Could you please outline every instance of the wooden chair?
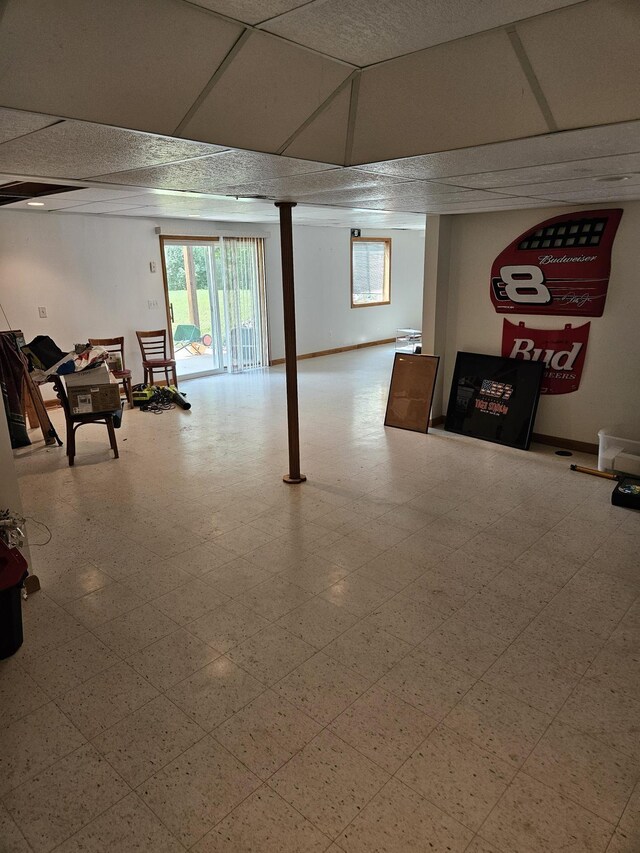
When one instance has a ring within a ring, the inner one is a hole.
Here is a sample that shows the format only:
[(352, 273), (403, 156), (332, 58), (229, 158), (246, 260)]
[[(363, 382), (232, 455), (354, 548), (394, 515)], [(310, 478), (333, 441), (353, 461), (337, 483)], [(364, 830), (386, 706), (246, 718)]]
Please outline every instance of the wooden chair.
[(120, 369), (110, 369), (114, 376), (122, 382), (125, 395), (130, 407), (133, 408), (132, 385), (132, 375), (130, 370), (126, 369), (124, 353), (124, 337), (118, 337), (114, 338), (89, 338), (89, 343), (93, 346), (100, 346), (106, 349), (110, 355), (118, 357), (120, 361)]
[(67, 448), (66, 452), (69, 459), (69, 466), (73, 466), (76, 453), (75, 432), (82, 425), (93, 423), (105, 424), (107, 428), (111, 447), (115, 458), (119, 458), (114, 423), (114, 413), (110, 412), (101, 413), (73, 414), (71, 410), (63, 379), (59, 376), (53, 374), (50, 378), (53, 383), (56, 394), (60, 400), (65, 416), (66, 426)]
[(177, 386), (176, 360), (167, 356), (167, 334), (166, 329), (150, 331), (135, 331), (141, 351), (145, 384), (154, 384), (154, 372), (164, 372), (167, 385), (171, 384), (169, 380), (169, 371), (172, 375), (173, 384)]

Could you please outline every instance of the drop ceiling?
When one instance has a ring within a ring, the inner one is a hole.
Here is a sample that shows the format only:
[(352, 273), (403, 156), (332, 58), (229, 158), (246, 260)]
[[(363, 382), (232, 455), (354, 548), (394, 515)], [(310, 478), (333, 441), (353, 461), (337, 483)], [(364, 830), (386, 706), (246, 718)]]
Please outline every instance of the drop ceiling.
[[(9, 178), (72, 182), (79, 189), (45, 201), (40, 210), (103, 215), (194, 217), (234, 221), (276, 221), (275, 200), (296, 200), (295, 221), (379, 226), (420, 228), (426, 213), (459, 213), (640, 198), (640, 4), (635, 0), (356, 0), (103, 0), (98, 5), (90, 0), (5, 0), (0, 18), (0, 171)], [(4, 210), (26, 206), (19, 201)]]

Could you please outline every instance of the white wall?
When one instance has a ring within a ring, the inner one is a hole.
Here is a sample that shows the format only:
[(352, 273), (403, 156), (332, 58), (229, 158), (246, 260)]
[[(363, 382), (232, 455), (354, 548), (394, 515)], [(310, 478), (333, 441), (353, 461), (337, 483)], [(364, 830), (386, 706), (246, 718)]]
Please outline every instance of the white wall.
[[(0, 210), (0, 299), (13, 327), (22, 329), (28, 341), (37, 334), (49, 334), (62, 349), (91, 337), (125, 336), (127, 366), (134, 371), (134, 381), (142, 380), (135, 330), (165, 327), (166, 321), (159, 242), (153, 228), (160, 223), (164, 235), (240, 235), (264, 236), (271, 358), (284, 356), (279, 235), (277, 226), (145, 219)], [(365, 232), (372, 236), (392, 236), (392, 305), (355, 310), (350, 308), (350, 233), (348, 228), (295, 226), (294, 231), (294, 253), (297, 307), (298, 351), (304, 353), (392, 337), (397, 326), (420, 326), (424, 231)], [(47, 319), (38, 318), (38, 306), (47, 307)], [(156, 261), (157, 273), (150, 273), (149, 262)]]
[(615, 427), (623, 435), (640, 439), (640, 289), (638, 282), (638, 237), (640, 233), (640, 201), (608, 204), (463, 215), (454, 217), (452, 229), (445, 362), (445, 407), (456, 353), (460, 349), (500, 355), (504, 315), (495, 312), (489, 296), (490, 269), (494, 258), (517, 236), (544, 219), (574, 210), (619, 207), (625, 209), (613, 248), (611, 276), (603, 318), (540, 317), (533, 315), (508, 315), (512, 322), (524, 321), (527, 326), (535, 328), (562, 328), (566, 322), (579, 326), (591, 321), (590, 334), (580, 389), (570, 394), (541, 397), (535, 428), (536, 432), (596, 444), (598, 429)]
[[(397, 327), (421, 328), (424, 231), (383, 230), (362, 230), (362, 236), (391, 237), (391, 305), (351, 309), (350, 276), (350, 228), (298, 226), (294, 228), (294, 264), (297, 324), (297, 347), (300, 354), (395, 337)], [(284, 355), (280, 280), (270, 291), (271, 308), (274, 319), (271, 338), (274, 358)]]

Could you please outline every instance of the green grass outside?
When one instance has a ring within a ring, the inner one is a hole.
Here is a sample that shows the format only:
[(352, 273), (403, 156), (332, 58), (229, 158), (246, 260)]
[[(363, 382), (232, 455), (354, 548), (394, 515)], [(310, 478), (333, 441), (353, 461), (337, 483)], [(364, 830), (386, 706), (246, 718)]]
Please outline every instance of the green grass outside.
[[(182, 324), (192, 324), (189, 314), (189, 308), (186, 290), (170, 290), (169, 294), (171, 303), (173, 307), (173, 328)], [(211, 316), (208, 290), (198, 290), (199, 328), (202, 335), (212, 334)], [(252, 306), (251, 291), (241, 292), (241, 322), (249, 322), (252, 317)], [(218, 301), (223, 343), (226, 342), (226, 328), (223, 293), (218, 290)]]

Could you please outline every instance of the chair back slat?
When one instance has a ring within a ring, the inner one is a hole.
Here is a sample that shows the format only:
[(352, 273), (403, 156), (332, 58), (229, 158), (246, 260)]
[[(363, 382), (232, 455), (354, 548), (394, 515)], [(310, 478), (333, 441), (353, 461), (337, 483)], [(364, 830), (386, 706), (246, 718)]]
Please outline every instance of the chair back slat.
[(143, 360), (167, 359), (167, 334), (165, 329), (160, 330), (146, 331), (136, 331), (136, 334), (140, 348)]
[(121, 370), (126, 370), (124, 351), (124, 337), (104, 338), (89, 338), (89, 343), (93, 346), (100, 346), (107, 350), (110, 355), (118, 355), (120, 358), (121, 366)]

